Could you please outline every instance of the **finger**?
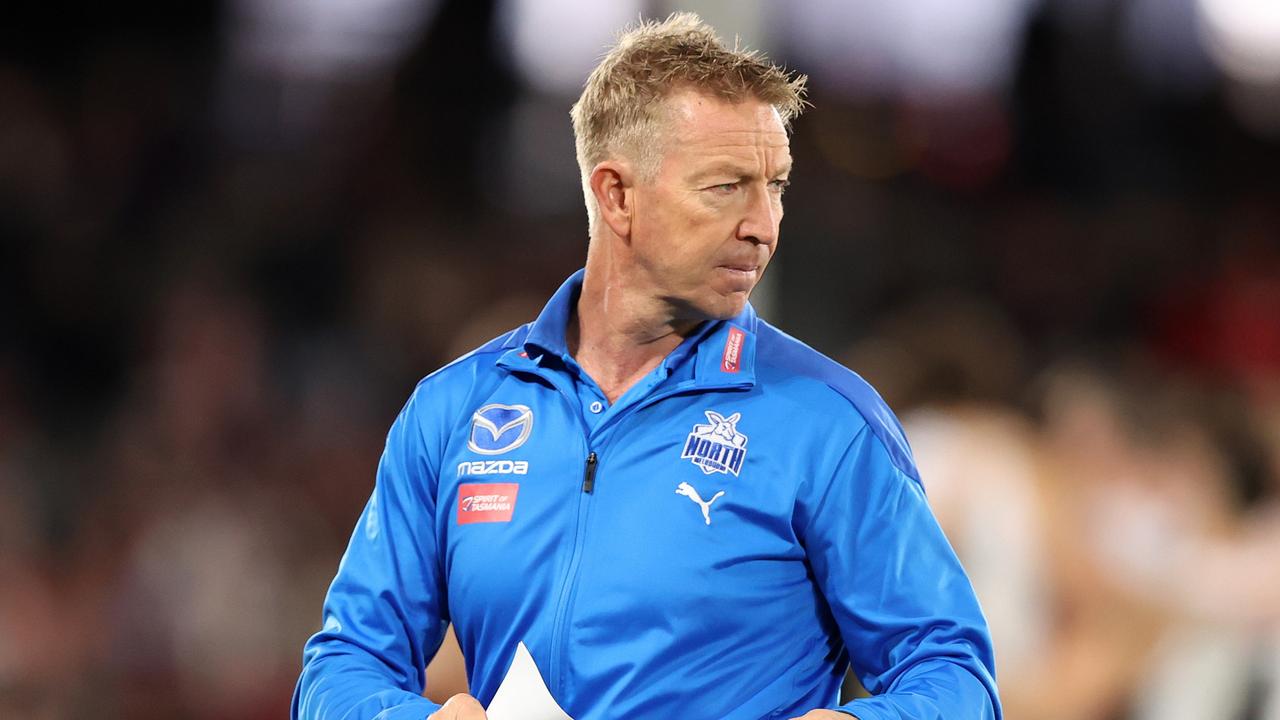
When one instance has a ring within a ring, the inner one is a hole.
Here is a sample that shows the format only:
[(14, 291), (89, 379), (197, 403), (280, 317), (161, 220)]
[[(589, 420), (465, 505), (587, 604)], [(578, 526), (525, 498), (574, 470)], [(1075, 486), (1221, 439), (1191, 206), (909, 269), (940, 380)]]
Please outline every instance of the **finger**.
[(452, 697), (435, 713), (429, 716), (428, 720), (486, 720), (487, 716), (481, 704), (472, 696), (465, 694), (459, 694)]

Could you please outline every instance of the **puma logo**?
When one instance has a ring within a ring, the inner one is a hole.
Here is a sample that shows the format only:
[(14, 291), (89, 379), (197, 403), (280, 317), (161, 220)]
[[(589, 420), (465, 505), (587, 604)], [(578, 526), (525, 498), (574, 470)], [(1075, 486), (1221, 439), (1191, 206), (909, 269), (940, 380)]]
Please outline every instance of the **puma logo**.
[(717, 492), (710, 500), (704, 501), (696, 490), (688, 482), (681, 482), (675, 492), (680, 495), (686, 496), (699, 505), (706, 524), (710, 526), (711, 522), (709, 515), (710, 506), (718, 499), (725, 494), (724, 491)]

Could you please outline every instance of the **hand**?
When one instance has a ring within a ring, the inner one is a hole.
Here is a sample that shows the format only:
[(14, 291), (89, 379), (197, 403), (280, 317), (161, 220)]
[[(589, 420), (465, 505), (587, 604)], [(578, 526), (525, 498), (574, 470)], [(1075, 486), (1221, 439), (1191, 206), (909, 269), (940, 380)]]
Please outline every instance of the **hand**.
[(798, 718), (793, 718), (790, 720), (857, 720), (857, 718), (846, 713), (823, 709), (815, 709)]
[(487, 716), (481, 704), (472, 696), (465, 694), (457, 694), (447, 700), (440, 710), (429, 716), (426, 720), (487, 720)]

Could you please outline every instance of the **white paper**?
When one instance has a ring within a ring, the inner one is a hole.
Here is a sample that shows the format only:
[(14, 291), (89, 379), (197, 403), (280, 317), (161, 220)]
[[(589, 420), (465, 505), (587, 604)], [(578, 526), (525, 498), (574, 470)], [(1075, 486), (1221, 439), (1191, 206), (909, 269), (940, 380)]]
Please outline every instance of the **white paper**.
[(560, 707), (552, 696), (526, 646), (521, 642), (517, 647), (514, 658), (508, 671), (486, 711), (489, 720), (572, 720)]

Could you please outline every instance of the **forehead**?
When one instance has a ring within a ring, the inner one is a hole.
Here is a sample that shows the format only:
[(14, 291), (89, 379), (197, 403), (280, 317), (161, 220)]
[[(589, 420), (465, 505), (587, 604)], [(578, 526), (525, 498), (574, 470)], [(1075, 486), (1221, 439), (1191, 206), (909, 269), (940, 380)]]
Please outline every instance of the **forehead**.
[(700, 156), (724, 154), (734, 155), (739, 154), (757, 156), (763, 149), (774, 162), (789, 157), (789, 139), (784, 125), (776, 109), (763, 101), (755, 100), (729, 102), (695, 91), (682, 91), (667, 99), (669, 156), (672, 152)]

